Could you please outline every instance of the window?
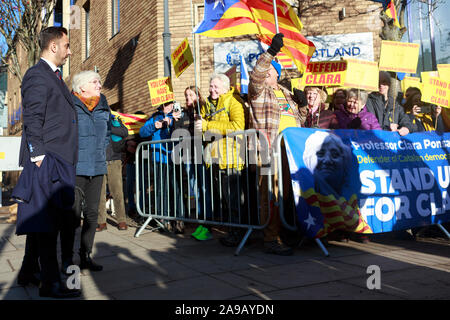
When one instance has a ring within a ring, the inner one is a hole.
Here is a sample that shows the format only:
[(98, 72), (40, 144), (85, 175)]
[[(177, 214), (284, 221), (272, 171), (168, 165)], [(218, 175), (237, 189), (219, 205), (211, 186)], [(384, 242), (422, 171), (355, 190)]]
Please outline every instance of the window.
[(111, 6), (112, 12), (111, 10), (112, 18), (112, 36), (113, 36), (119, 32), (120, 28), (120, 0), (111, 0)]
[(55, 6), (54, 11), (54, 22), (53, 20), (54, 26), (63, 26), (63, 13), (62, 0), (58, 0)]
[(85, 59), (89, 58), (90, 54), (90, 4), (88, 1), (84, 7), (85, 13), (85, 26), (84, 24), (85, 30), (84, 34), (85, 46)]
[(437, 70), (435, 64), (446, 64), (450, 63), (450, 23), (446, 16), (450, 7), (450, 3), (436, 0), (427, 0), (408, 3), (407, 24), (408, 32), (403, 36), (403, 41), (414, 42), (420, 44), (419, 59), (417, 72)]

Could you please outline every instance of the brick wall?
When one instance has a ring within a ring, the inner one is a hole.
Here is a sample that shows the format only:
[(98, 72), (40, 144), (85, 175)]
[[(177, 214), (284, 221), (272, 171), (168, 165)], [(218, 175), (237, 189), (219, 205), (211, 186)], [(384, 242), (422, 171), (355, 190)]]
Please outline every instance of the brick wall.
[[(71, 30), (70, 35), (73, 54), (70, 61), (71, 76), (77, 72), (97, 67), (104, 83), (103, 93), (107, 96), (109, 104), (119, 108), (123, 112), (131, 113), (140, 110), (150, 114), (155, 108), (151, 106), (147, 81), (164, 76), (163, 41), (164, 20), (162, 0), (154, 1), (129, 0), (120, 2), (120, 32), (111, 38), (111, 0), (90, 0), (91, 34), (90, 58), (84, 60), (83, 51), (84, 14), (82, 14), (81, 30)], [(370, 1), (359, 1), (355, 3), (342, 0), (308, 1), (314, 5), (300, 7), (299, 11), (304, 28), (303, 35), (320, 35), (365, 32), (374, 32), (374, 57), (378, 60), (380, 43), (378, 35), (382, 23), (378, 17), (381, 5)], [(214, 39), (196, 35), (195, 47), (191, 32), (192, 26), (202, 21), (204, 0), (192, 0), (193, 8), (191, 8), (191, 0), (169, 0), (169, 14), (172, 51), (187, 37), (192, 49), (196, 51), (197, 61), (197, 77), (202, 96), (208, 96), (209, 76), (213, 71), (213, 46), (215, 42), (249, 39), (249, 37)], [(172, 79), (176, 100), (184, 103), (184, 88), (195, 83), (195, 69), (193, 64), (178, 78)], [(346, 19), (339, 21), (339, 12), (344, 6), (346, 10)], [(87, 0), (78, 0), (75, 5), (82, 6), (86, 4)], [(133, 45), (133, 37), (138, 37), (137, 45)], [(192, 18), (191, 11), (195, 14)]]

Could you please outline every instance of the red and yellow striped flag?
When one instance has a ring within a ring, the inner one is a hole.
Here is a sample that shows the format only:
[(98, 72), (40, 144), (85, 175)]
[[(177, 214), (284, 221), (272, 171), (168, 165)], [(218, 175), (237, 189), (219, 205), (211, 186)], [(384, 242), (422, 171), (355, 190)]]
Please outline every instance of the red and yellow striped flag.
[(284, 53), (281, 52), (277, 54), (277, 58), (279, 63), (281, 64), (282, 68), (286, 69), (289, 68), (293, 68), (294, 66), (293, 60), (290, 58)]
[(358, 207), (358, 200), (355, 194), (351, 196), (349, 201), (342, 197), (337, 200), (334, 195), (328, 195), (326, 196), (318, 193), (312, 188), (302, 193), (302, 196), (310, 206), (318, 207), (322, 213), (324, 218), (323, 227), (316, 233), (316, 238), (320, 238), (330, 233), (335, 230), (342, 230), (359, 233), (373, 233), (372, 229), (363, 218)]
[(146, 121), (149, 117), (148, 115), (136, 114), (126, 114), (113, 111), (111, 111), (112, 114), (120, 119), (125, 126), (127, 127), (129, 135), (131, 135), (139, 133), (140, 128), (144, 125)]
[(396, 10), (394, 2), (391, 0), (387, 6), (386, 11), (385, 9), (385, 14), (389, 17), (394, 20), (393, 24), (399, 28), (400, 28), (400, 26)]
[[(303, 73), (311, 57), (315, 51), (315, 47), (313, 43), (305, 38), (301, 33), (303, 25), (291, 6), (283, 0), (277, 0), (277, 12), (279, 32), (284, 34), (283, 41), (284, 45), (280, 51), (291, 58), (299, 71)], [(263, 42), (270, 45), (271, 40), (276, 33), (276, 27), (274, 17), (273, 0), (243, 0), (250, 8), (257, 24), (260, 28), (260, 37)]]
[[(259, 34), (261, 41), (270, 44), (271, 40), (276, 33), (275, 17), (274, 12), (273, 0), (218, 0), (214, 1), (205, 1), (205, 16), (203, 21), (192, 32), (202, 34), (209, 37), (229, 37), (248, 34)], [(304, 71), (311, 57), (315, 51), (315, 47), (313, 43), (305, 38), (301, 33), (302, 27), (302, 23), (290, 5), (283, 0), (276, 0), (277, 12), (279, 31), (284, 34), (284, 46), (281, 51), (290, 57), (300, 72)]]

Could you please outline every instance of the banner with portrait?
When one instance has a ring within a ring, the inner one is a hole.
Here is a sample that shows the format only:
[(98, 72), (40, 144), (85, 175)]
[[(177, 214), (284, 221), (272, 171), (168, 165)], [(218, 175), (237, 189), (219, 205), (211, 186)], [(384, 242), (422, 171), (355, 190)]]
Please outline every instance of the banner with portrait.
[(398, 133), (378, 130), (327, 130), (303, 128), (289, 128), (283, 131), (292, 184), (297, 216), (300, 228), (311, 238), (324, 236), (337, 229), (362, 233), (379, 233), (406, 229), (450, 221), (450, 197), (448, 193), (450, 178), (450, 133), (439, 134), (434, 132), (413, 133), (401, 138)]

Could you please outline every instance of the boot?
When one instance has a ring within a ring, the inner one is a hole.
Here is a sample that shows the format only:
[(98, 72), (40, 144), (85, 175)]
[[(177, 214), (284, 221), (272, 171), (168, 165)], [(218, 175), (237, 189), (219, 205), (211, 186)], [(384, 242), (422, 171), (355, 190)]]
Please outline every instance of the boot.
[(84, 253), (80, 252), (80, 264), (79, 266), (81, 270), (85, 269), (89, 269), (91, 271), (101, 271), (103, 270), (103, 266), (100, 265), (95, 263), (90, 256), (90, 253)]

